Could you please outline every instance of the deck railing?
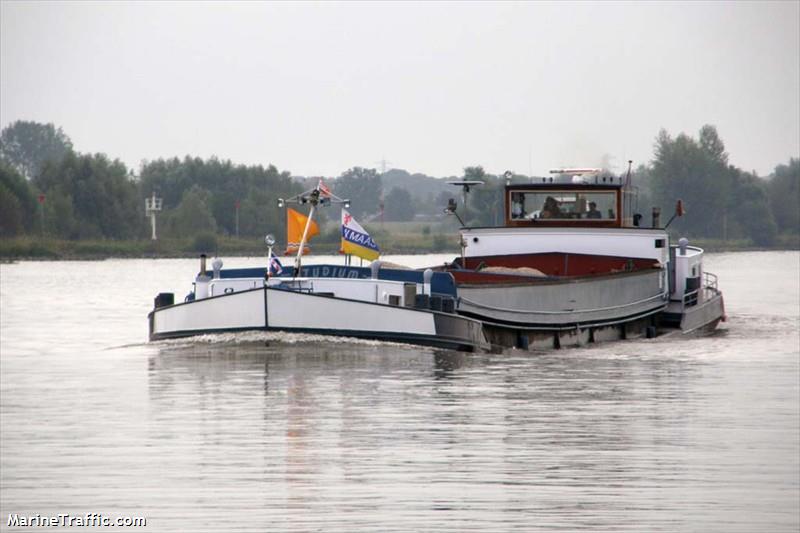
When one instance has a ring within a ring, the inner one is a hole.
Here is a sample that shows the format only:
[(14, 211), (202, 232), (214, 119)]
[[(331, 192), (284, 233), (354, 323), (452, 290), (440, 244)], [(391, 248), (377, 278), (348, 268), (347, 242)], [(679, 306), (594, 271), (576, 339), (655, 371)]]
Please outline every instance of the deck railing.
[(719, 293), (718, 286), (718, 279), (716, 275), (712, 273), (703, 271), (703, 279), (701, 287), (692, 291), (685, 293), (683, 300), (684, 306), (692, 306), (696, 305), (702, 296), (703, 300), (714, 296)]
[(712, 273), (703, 271), (703, 275), (704, 273), (703, 287), (710, 290), (715, 291), (713, 292), (718, 292), (718, 279), (716, 275)]

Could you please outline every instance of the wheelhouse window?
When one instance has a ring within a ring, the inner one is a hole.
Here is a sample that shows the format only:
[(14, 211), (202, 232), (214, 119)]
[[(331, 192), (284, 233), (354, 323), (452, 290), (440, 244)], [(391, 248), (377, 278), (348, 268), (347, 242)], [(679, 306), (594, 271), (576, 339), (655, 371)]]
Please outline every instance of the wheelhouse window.
[(510, 217), (512, 221), (539, 220), (566, 220), (607, 221), (616, 219), (616, 193), (612, 191), (593, 192), (585, 191), (563, 191), (552, 190), (532, 192), (511, 191)]

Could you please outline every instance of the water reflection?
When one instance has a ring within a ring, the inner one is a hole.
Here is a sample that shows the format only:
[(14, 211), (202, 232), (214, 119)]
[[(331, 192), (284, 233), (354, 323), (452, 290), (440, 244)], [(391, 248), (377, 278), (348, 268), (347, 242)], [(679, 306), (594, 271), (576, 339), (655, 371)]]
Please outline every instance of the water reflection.
[(446, 350), (438, 350), (434, 352), (434, 375), (435, 379), (450, 379), (456, 376), (456, 371), (463, 367), (467, 358), (466, 354), (462, 352), (457, 352)]
[[(693, 415), (694, 381), (702, 375), (703, 364), (671, 357), (640, 357), (597, 350), (513, 356), (422, 350), (416, 347), (269, 343), (193, 345), (162, 346), (149, 362), (151, 407), (174, 417), (160, 424), (174, 429), (188, 423), (199, 424), (203, 448), (223, 445), (225, 462), (247, 462), (241, 444), (251, 442), (260, 450), (262, 468), (252, 483), (282, 484), (287, 509), (315, 510), (333, 504), (325, 499), (343, 486), (370, 500), (363, 487), (379, 487), (381, 496), (374, 495), (375, 510), (388, 506), (388, 498), (397, 497), (420, 513), (482, 510), (500, 514), (513, 522), (515, 514), (542, 487), (558, 487), (564, 498), (546, 503), (566, 512), (580, 512), (597, 506), (622, 512), (626, 504), (604, 496), (610, 492), (641, 493), (687, 478), (689, 466), (669, 457), (692, 442), (692, 435), (680, 431), (681, 422)], [(458, 485), (461, 503), (416, 492), (419, 484), (443, 488), (448, 495)], [(597, 493), (582, 502), (567, 497), (571, 487)], [(198, 480), (214, 461), (197, 463)], [(347, 498), (339, 494), (334, 500), (346, 506)]]
[[(786, 254), (733, 254), (714, 267), (730, 296), (728, 333), (705, 337), (633, 341), (542, 353), (463, 354), (396, 345), (318, 338), (246, 334), (147, 344), (145, 316), (168, 268), (182, 284), (195, 262), (118, 261), (92, 264), (70, 263), (3, 266), (0, 395), (0, 517), (12, 512), (52, 514), (67, 511), (148, 516), (148, 527), (156, 531), (404, 531), (427, 530), (474, 531), (796, 531), (800, 525), (800, 431), (798, 371), (797, 259), (786, 269)], [(746, 265), (757, 263), (771, 274), (760, 279), (761, 300), (752, 299), (752, 274)], [(118, 302), (142, 302), (136, 308)]]

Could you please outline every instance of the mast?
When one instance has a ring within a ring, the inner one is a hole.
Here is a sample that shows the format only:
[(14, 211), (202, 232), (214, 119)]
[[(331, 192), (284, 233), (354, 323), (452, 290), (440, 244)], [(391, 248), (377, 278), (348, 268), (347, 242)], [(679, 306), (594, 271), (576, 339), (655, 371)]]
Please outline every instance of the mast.
[(310, 204), (311, 206), (302, 235), (294, 265), (294, 277), (298, 277), (302, 264), (302, 256), (312, 222), (315, 214), (318, 207), (333, 204), (341, 204), (346, 208), (350, 208), (350, 200), (341, 198), (332, 193), (323, 183), (321, 178), (316, 187), (313, 188), (288, 199), (278, 198), (278, 207), (283, 208), (287, 204)]
[(302, 237), (298, 248), (298, 252), (295, 261), (295, 265), (294, 276), (297, 277), (301, 268), (301, 260), (308, 233), (314, 216), (319, 199), (320, 194), (319, 189), (314, 189), (308, 198), (311, 206)]

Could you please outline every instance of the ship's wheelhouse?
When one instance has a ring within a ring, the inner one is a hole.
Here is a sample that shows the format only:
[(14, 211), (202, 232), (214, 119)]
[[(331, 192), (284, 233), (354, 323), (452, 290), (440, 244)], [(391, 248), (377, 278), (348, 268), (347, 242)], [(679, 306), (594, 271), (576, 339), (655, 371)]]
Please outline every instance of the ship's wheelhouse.
[(505, 189), (505, 226), (581, 227), (631, 227), (635, 226), (632, 216), (633, 206), (633, 190), (625, 185), (624, 178), (611, 176), (601, 177), (598, 172), (582, 173), (575, 175), (566, 171), (554, 178), (543, 178), (541, 183), (535, 183), (507, 185)]
[(602, 227), (620, 227), (620, 211), (619, 188), (589, 188), (577, 186), (567, 186), (563, 186), (529, 188), (525, 186), (508, 187), (506, 193), (506, 225), (512, 226), (541, 224), (546, 225), (570, 225)]
[(465, 269), (479, 269), (487, 267), (529, 268), (551, 277), (592, 275), (658, 269), (667, 263), (668, 237), (663, 229), (657, 227), (639, 228), (640, 215), (633, 215), (635, 200), (628, 178), (604, 175), (600, 169), (565, 169), (552, 172), (554, 176), (522, 184), (508, 184), (505, 188), (505, 210), (503, 227), (485, 228), (461, 228), (463, 247), (461, 263)]

